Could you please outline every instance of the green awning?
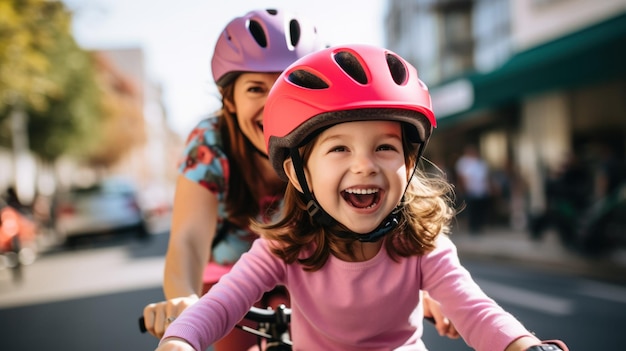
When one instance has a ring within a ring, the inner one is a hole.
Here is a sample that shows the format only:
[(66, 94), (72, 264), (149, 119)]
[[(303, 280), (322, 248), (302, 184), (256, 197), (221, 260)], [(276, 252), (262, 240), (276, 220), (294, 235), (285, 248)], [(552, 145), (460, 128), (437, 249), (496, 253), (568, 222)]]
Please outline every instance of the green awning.
[(514, 55), (504, 65), (489, 73), (471, 73), (461, 78), (449, 81), (431, 89), (436, 113), (437, 111), (438, 94), (451, 87), (455, 87), (454, 94), (449, 95), (445, 101), (450, 101), (455, 94), (465, 100), (456, 108), (445, 110), (438, 114), (438, 126), (448, 126), (479, 110), (493, 108), (518, 101), (525, 97), (549, 91), (572, 89), (591, 84), (626, 78), (626, 12), (615, 17), (549, 42), (532, 48)]

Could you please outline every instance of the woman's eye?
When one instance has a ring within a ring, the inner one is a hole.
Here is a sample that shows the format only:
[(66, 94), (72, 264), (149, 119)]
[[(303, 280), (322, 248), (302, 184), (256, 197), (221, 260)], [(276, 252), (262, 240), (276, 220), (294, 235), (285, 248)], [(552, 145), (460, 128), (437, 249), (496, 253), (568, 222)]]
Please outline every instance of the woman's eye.
[(265, 89), (263, 87), (259, 86), (252, 86), (247, 89), (248, 92), (255, 93), (261, 93), (265, 92)]

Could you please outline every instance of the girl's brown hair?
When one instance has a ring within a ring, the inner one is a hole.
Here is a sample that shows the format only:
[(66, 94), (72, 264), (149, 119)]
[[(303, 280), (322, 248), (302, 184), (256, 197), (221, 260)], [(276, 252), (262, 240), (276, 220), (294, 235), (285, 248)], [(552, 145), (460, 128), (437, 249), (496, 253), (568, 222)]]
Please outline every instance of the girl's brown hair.
[[(239, 127), (236, 116), (229, 112), (224, 104), (218, 120), (218, 127), (222, 140), (223, 149), (227, 156), (230, 170), (227, 187), (226, 208), (229, 222), (241, 228), (247, 228), (251, 218), (256, 218), (260, 210), (259, 205), (260, 197), (259, 192), (253, 190), (261, 172), (253, 161), (255, 156), (259, 152), (245, 136)], [(222, 99), (231, 102), (234, 106), (234, 90), (235, 81), (221, 88)]]
[[(437, 236), (442, 233), (448, 234), (454, 213), (452, 202), (453, 188), (443, 177), (429, 175), (417, 168), (400, 205), (400, 222), (396, 229), (386, 235), (384, 244), (387, 251), (394, 260), (415, 255), (422, 255), (434, 249)], [(252, 229), (257, 231), (265, 238), (274, 242), (272, 252), (289, 264), (296, 262), (303, 265), (305, 270), (315, 271), (323, 267), (331, 254), (347, 254), (354, 258), (354, 247), (355, 239), (342, 237), (334, 234), (345, 229), (339, 224), (331, 228), (327, 228), (316, 222), (309, 216), (304, 196), (289, 182), (286, 191), (281, 216), (277, 221), (267, 224), (252, 221)], [(408, 177), (412, 171), (416, 161), (415, 156), (423, 145), (407, 143), (406, 135), (403, 140)], [(305, 165), (310, 155), (315, 138), (299, 149)]]

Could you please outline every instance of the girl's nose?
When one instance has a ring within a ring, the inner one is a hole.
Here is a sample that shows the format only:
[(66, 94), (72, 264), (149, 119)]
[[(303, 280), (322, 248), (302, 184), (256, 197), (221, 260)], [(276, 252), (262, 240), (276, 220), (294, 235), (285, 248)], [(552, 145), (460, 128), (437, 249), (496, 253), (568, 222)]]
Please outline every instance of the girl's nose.
[(378, 166), (372, 154), (366, 153), (368, 154), (355, 154), (352, 160), (351, 171), (358, 174), (364, 174), (368, 175), (377, 172)]

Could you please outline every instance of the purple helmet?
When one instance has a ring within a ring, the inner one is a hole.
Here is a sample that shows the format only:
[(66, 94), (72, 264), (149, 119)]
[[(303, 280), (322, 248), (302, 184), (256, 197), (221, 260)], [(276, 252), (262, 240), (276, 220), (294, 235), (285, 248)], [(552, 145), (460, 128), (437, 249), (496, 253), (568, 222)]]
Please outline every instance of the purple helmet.
[(217, 41), (211, 63), (213, 76), (217, 85), (224, 86), (230, 83), (239, 72), (281, 72), (292, 63), (305, 55), (316, 51), (322, 48), (316, 28), (306, 20), (286, 11), (269, 9), (267, 10), (254, 10), (241, 17), (234, 18), (224, 29)]

